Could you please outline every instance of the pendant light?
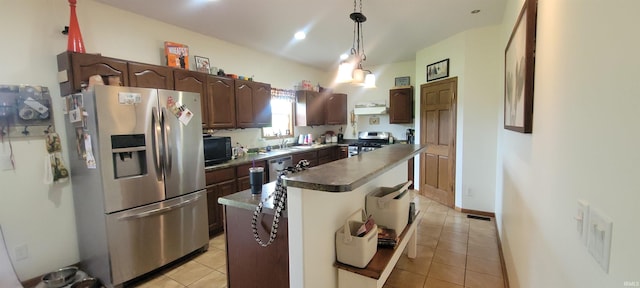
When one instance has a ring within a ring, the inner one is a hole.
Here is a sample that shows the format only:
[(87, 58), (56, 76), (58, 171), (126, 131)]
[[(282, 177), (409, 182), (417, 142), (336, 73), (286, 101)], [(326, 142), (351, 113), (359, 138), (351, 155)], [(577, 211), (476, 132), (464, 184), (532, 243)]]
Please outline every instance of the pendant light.
[[(367, 20), (366, 16), (362, 13), (362, 0), (354, 0), (354, 11), (349, 15), (350, 19), (354, 21), (353, 41), (349, 56), (339, 64), (337, 81), (343, 83), (349, 83), (360, 85), (364, 85), (365, 88), (375, 88), (375, 75), (369, 70), (364, 69), (362, 65), (367, 58), (364, 49), (364, 38), (362, 30), (362, 24)], [(359, 5), (359, 10), (356, 9), (358, 1)]]

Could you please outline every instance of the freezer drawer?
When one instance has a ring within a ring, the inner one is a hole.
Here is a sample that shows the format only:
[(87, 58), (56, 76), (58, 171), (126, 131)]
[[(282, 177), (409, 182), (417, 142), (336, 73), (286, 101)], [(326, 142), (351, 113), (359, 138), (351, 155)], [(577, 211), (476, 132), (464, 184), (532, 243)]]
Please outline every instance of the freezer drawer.
[(202, 190), (191, 194), (141, 207), (107, 215), (108, 242), (112, 282), (115, 286), (120, 284), (164, 265), (206, 245), (208, 241), (206, 192)]

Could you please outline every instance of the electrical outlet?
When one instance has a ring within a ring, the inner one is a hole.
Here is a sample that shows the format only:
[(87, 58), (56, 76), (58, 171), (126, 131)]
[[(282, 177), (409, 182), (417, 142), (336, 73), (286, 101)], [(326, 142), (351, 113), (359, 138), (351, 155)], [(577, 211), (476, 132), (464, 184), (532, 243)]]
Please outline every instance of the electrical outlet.
[(24, 260), (28, 258), (28, 248), (27, 244), (23, 244), (18, 246), (14, 249), (14, 252), (16, 261)]
[(473, 192), (471, 188), (467, 188), (466, 191), (466, 195), (467, 197), (471, 197), (473, 196)]
[(589, 205), (586, 201), (582, 200), (578, 200), (577, 213), (575, 217), (576, 223), (576, 230), (581, 241), (583, 245), (587, 245), (588, 234), (589, 212)]
[(600, 265), (604, 271), (608, 273), (610, 255), (612, 232), (612, 220), (606, 216), (594, 209), (590, 209), (589, 214), (588, 236), (587, 245), (589, 251), (592, 256)]

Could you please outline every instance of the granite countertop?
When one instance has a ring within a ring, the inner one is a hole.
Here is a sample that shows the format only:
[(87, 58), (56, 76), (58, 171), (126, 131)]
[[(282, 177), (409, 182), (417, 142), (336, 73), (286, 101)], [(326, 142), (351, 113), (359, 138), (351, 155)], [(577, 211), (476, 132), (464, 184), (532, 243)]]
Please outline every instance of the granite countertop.
[(340, 192), (351, 191), (363, 185), (378, 176), (396, 166), (399, 162), (406, 161), (427, 148), (427, 145), (407, 144), (394, 144), (370, 152), (362, 153), (356, 156), (335, 161), (300, 172), (284, 178), (285, 184), (289, 187), (295, 187), (307, 189), (331, 192)]
[(255, 161), (260, 161), (267, 160), (275, 158), (286, 155), (290, 155), (298, 153), (303, 153), (309, 151), (317, 150), (334, 146), (348, 146), (348, 143), (332, 143), (328, 144), (318, 144), (310, 146), (293, 146), (282, 149), (275, 149), (268, 152), (262, 153), (248, 153), (244, 156), (239, 158), (230, 160), (224, 163), (219, 164), (211, 166), (205, 167), (205, 171), (208, 171), (233, 167)]
[[(251, 194), (251, 190), (249, 189), (229, 195), (222, 197), (218, 198), (218, 203), (225, 205), (248, 210), (255, 210), (255, 209), (261, 201), (265, 199), (275, 191), (276, 181), (272, 181), (274, 182), (267, 183), (263, 185), (262, 192), (260, 195), (256, 194), (257, 195)], [(263, 213), (273, 215), (275, 212), (273, 197), (272, 197), (263, 205)], [(287, 210), (285, 209), (282, 213), (282, 217), (287, 217)]]
[[(287, 186), (331, 192), (342, 192), (354, 190), (367, 182), (394, 167), (400, 162), (405, 161), (423, 151), (427, 146), (408, 144), (395, 144), (356, 156), (331, 162), (288, 176), (284, 180)], [(274, 181), (263, 185), (262, 195), (252, 195), (249, 189), (226, 196), (218, 198), (218, 203), (225, 205), (248, 210), (254, 210), (257, 205), (275, 191), (276, 182)], [(263, 213), (274, 215), (273, 197), (264, 204)], [(287, 217), (287, 211), (283, 210), (283, 216)]]

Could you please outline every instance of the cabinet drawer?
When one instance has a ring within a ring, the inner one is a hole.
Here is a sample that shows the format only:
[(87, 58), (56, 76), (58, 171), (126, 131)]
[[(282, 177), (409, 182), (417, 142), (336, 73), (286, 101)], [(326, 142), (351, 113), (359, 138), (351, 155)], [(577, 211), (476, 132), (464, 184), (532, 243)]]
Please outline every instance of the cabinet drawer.
[(235, 169), (233, 168), (224, 168), (226, 169), (222, 169), (210, 171), (206, 173), (206, 185), (209, 185), (235, 179)]
[[(236, 174), (238, 178), (244, 177), (249, 175), (249, 168), (253, 166), (253, 163), (248, 163), (242, 165), (236, 166)], [(255, 162), (255, 167), (261, 167), (265, 168), (264, 175), (267, 171), (266, 166), (266, 161), (259, 161)]]
[(333, 153), (333, 147), (329, 147), (331, 148), (327, 148), (319, 150), (318, 151), (318, 158), (327, 157), (331, 157)]

